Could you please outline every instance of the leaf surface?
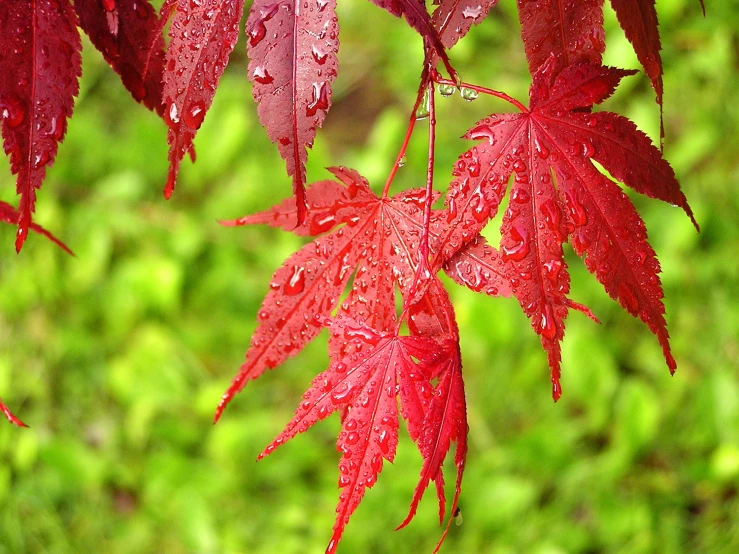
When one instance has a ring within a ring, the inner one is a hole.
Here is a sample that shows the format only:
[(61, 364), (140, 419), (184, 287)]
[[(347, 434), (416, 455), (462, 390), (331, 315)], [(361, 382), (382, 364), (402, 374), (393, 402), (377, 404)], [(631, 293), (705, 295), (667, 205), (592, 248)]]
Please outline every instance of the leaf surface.
[(424, 421), (425, 414), (424, 405), (432, 396), (431, 386), (420, 367), (413, 361), (412, 356), (423, 358), (436, 353), (433, 340), (414, 337), (401, 337), (376, 331), (345, 318), (340, 318), (331, 325), (331, 333), (358, 343), (359, 349), (349, 356), (335, 358), (327, 370), (316, 377), (286, 429), (261, 453), (260, 458), (336, 410), (346, 409), (337, 443), (337, 450), (341, 452), (339, 486), (341, 490), (333, 534), (326, 552), (333, 554), (350, 517), (368, 488), (373, 486), (382, 468), (383, 460), (393, 461), (398, 442), (398, 421), (397, 396), (401, 398), (401, 413), (407, 420), (412, 434), (417, 434)]
[(587, 62), (593, 64), (600, 64), (605, 45), (605, 34), (603, 26), (603, 0), (517, 0), (518, 9), (526, 55), (529, 65), (529, 70), (532, 75), (553, 55), (556, 61), (551, 69), (555, 74), (563, 68), (578, 62)]
[(80, 26), (88, 36), (95, 47), (101, 52), (108, 63), (120, 76), (123, 84), (135, 100), (142, 103), (149, 109), (163, 116), (164, 112), (162, 85), (164, 62), (164, 41), (161, 35), (161, 27), (156, 12), (147, 0), (73, 0)]
[(438, 32), (442, 44), (448, 49), (454, 46), (459, 40), (465, 36), (473, 25), (477, 25), (488, 16), (489, 10), (497, 4), (497, 0), (441, 0), (438, 7), (433, 13), (432, 21)]
[[(185, 153), (191, 150), (194, 137), (211, 105), (219, 81), (238, 38), (240, 20), (243, 12), (244, 0), (178, 0), (169, 32), (171, 40), (166, 53), (163, 92), (165, 111), (165, 120), (169, 128), (168, 134), (170, 167), (164, 193), (168, 199), (174, 190), (180, 165)], [(169, 0), (163, 8), (164, 14), (173, 2)]]
[(312, 147), (317, 127), (321, 126), (331, 105), (331, 86), (337, 75), (338, 25), (335, 13), (335, 0), (311, 0), (309, 4), (295, 0), (276, 3), (271, 0), (257, 0), (253, 3), (247, 22), (247, 49), (250, 61), (248, 71), (249, 79), (253, 84), (252, 93), (257, 104), (259, 117), (271, 141), (277, 144), (279, 152), (286, 162), (287, 172), (292, 178), (298, 213), (298, 221), (302, 221), (305, 215), (306, 202), (305, 193), (307, 149)]
[(16, 250), (20, 251), (31, 226), (37, 191), (41, 186), (46, 174), (46, 169), (52, 165), (67, 127), (67, 120), (72, 114), (74, 99), (78, 92), (78, 78), (81, 73), (80, 40), (76, 25), (76, 16), (68, 0), (38, 0), (34, 2), (6, 2), (0, 14), (0, 109), (4, 150), (10, 159), (11, 171), (17, 176), (16, 189), (20, 196)]

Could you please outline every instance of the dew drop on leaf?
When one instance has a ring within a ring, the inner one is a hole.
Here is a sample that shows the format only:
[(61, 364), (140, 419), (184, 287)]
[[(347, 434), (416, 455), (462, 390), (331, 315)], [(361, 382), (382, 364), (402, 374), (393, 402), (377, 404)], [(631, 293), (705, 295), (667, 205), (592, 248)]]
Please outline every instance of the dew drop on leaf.
[(552, 308), (550, 304), (544, 303), (542, 310), (540, 321), (540, 329), (542, 336), (550, 340), (554, 340), (557, 333), (557, 329)]
[(283, 289), (284, 295), (293, 296), (302, 292), (305, 286), (305, 268), (301, 266), (294, 266), (292, 274), (284, 286)]
[(328, 90), (325, 82), (321, 82), (319, 83), (313, 83), (313, 97), (310, 103), (306, 107), (306, 115), (310, 117), (315, 115), (319, 109), (325, 110), (329, 108)]
[(514, 242), (513, 246), (503, 246), (503, 258), (507, 260), (520, 261), (524, 259), (528, 255), (530, 247), (529, 242), (528, 233), (525, 228), (514, 227), (513, 226), (510, 231), (510, 235)]
[(253, 76), (255, 81), (261, 84), (269, 84), (275, 80), (272, 76), (264, 66), (258, 66), (254, 69)]
[(185, 111), (184, 118), (185, 124), (192, 129), (197, 130), (201, 125), (204, 119), (206, 112), (205, 106), (202, 100), (194, 103)]

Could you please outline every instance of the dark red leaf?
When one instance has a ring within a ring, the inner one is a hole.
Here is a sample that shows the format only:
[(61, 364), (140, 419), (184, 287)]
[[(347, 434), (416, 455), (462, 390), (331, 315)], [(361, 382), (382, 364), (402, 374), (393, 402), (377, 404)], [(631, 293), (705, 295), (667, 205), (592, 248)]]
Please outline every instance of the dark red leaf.
[[(169, 30), (171, 41), (166, 53), (163, 96), (164, 94), (165, 119), (169, 128), (168, 136), (170, 168), (164, 194), (168, 199), (174, 190), (181, 161), (187, 151), (191, 150), (194, 137), (200, 127), (211, 104), (219, 81), (238, 38), (240, 20), (243, 12), (243, 0), (177, 0), (176, 11)], [(164, 14), (173, 2), (171, 0), (163, 8)]]
[(76, 17), (68, 0), (37, 0), (36, 2), (15, 1), (4, 3), (0, 15), (0, 110), (4, 150), (9, 157), (12, 172), (18, 176), (16, 188), (20, 198), (16, 250), (20, 251), (32, 222), (37, 190), (41, 187), (47, 168), (52, 165), (60, 142), (63, 138), (67, 127), (67, 118), (72, 114), (74, 99), (78, 91), (78, 78), (81, 73), (80, 40), (76, 25)]
[(164, 41), (161, 35), (161, 27), (156, 12), (147, 0), (119, 0), (104, 2), (97, 0), (74, 0), (80, 26), (113, 69), (119, 74), (124, 85), (136, 101), (143, 103), (149, 109), (163, 115), (162, 85), (164, 62)]
[(637, 56), (651, 82), (656, 94), (658, 104), (662, 104), (663, 87), (662, 78), (662, 62), (660, 53), (661, 47), (658, 26), (658, 21), (655, 6), (655, 0), (610, 0), (619, 22), (627, 38), (633, 46)]
[[(501, 183), (514, 176), (509, 203), (501, 229), (501, 257), (503, 270), (548, 355), (555, 400), (560, 396), (560, 343), (564, 334), (564, 320), (572, 307), (592, 316), (586, 308), (568, 299), (569, 279), (561, 245), (568, 238), (577, 252), (586, 256), (586, 267), (597, 276), (609, 294), (620, 302), (631, 314), (644, 320), (661, 344), (669, 368), (674, 371), (675, 361), (670, 353), (656, 257), (647, 243), (643, 224), (622, 191), (590, 162), (596, 160), (615, 177), (638, 192), (681, 206), (694, 222), (690, 209), (669, 165), (650, 141), (627, 120), (609, 112), (590, 113), (590, 108), (610, 95), (621, 78), (633, 72), (580, 63), (566, 68), (552, 81), (556, 59), (551, 57), (536, 74), (531, 89), (531, 112), (490, 116), (468, 132), (468, 138), (485, 140), (470, 151), (469, 163), (487, 168), (477, 176), (462, 172), (450, 188), (449, 196), (483, 187), (482, 197), (496, 199), (488, 204), (497, 206)], [(462, 222), (466, 216), (461, 214), (453, 218)]]
[(587, 62), (598, 66), (605, 48), (605, 34), (603, 26), (603, 0), (517, 0), (524, 44), (530, 72), (532, 75), (546, 62), (551, 54), (555, 57), (556, 63), (552, 70), (554, 74), (563, 68), (579, 62)]
[(338, 25), (335, 13), (335, 0), (317, 0), (309, 5), (296, 0), (277, 3), (272, 0), (257, 0), (253, 3), (247, 23), (247, 49), (250, 60), (248, 74), (253, 86), (252, 93), (258, 105), (258, 113), (271, 141), (277, 144), (279, 152), (286, 162), (288, 174), (292, 177), (298, 212), (298, 221), (303, 222), (306, 202), (305, 193), (307, 148), (312, 147), (317, 127), (321, 126), (330, 107), (332, 93), (331, 86), (337, 75)]

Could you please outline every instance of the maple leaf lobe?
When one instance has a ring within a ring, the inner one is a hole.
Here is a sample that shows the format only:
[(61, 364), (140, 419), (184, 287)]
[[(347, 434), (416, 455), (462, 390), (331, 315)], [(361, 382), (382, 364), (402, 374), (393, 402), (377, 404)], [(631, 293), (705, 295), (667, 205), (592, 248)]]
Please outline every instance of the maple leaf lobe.
[(81, 73), (81, 44), (76, 25), (78, 20), (68, 1), (39, 0), (35, 2), (7, 2), (4, 7), (4, 17), (0, 18), (0, 51), (5, 52), (0, 58), (0, 110), (4, 150), (10, 159), (11, 172), (17, 176), (16, 189), (20, 197), (16, 251), (20, 251), (30, 228), (35, 207), (36, 193), (45, 178), (47, 168), (52, 165), (73, 109), (74, 99), (79, 90), (78, 79)]

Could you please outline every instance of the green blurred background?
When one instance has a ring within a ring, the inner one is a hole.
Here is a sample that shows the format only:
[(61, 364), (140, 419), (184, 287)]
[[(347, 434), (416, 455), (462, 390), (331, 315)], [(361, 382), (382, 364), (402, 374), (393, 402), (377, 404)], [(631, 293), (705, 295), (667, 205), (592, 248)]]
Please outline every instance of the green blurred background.
[[(0, 553), (51, 552), (161, 553), (322, 553), (329, 538), (337, 495), (336, 417), (322, 423), (257, 465), (254, 457), (286, 424), (311, 378), (326, 366), (324, 335), (299, 356), (247, 386), (215, 428), (211, 423), (214, 407), (242, 361), (271, 272), (302, 243), (290, 235), (265, 228), (226, 229), (215, 222), (268, 207), (291, 193), (283, 163), (258, 123), (245, 74), (244, 40), (237, 47), (197, 141), (198, 163), (185, 165), (173, 200), (161, 198), (167, 167), (166, 132), (158, 119), (129, 99), (115, 76), (86, 41), (82, 88), (65, 142), (39, 196), (37, 219), (71, 245), (75, 259), (34, 235), (18, 257), (13, 252), (14, 228), (0, 228), (0, 397), (32, 427), (24, 431), (0, 421)], [(667, 315), (678, 372), (671, 379), (657, 344), (644, 325), (614, 305), (578, 260), (571, 256), (574, 299), (592, 306), (602, 327), (573, 312), (563, 346), (563, 399), (552, 404), (544, 353), (515, 300), (485, 298), (450, 284), (461, 327), (470, 427), (470, 448), (461, 504), (464, 524), (452, 529), (443, 551), (464, 553), (739, 552), (739, 226), (737, 220), (739, 169), (739, 14), (731, 2), (709, 2), (705, 20), (695, 0), (663, 0), (658, 3), (664, 47), (666, 151), (701, 225), (699, 236), (681, 211), (645, 198), (635, 198), (663, 267)], [(341, 53), (333, 107), (309, 159), (309, 179), (327, 179), (325, 166), (342, 164), (357, 168), (378, 188), (383, 183), (402, 138), (421, 63), (420, 39), (403, 24), (368, 2), (340, 1)], [(422, 463), (416, 449), (404, 435), (395, 464), (388, 465), (351, 520), (340, 550), (353, 553), (430, 553), (440, 533), (431, 494), (408, 529), (392, 532), (404, 517)], [(463, 78), (525, 98), (529, 82), (513, 0), (506, 0), (451, 53)], [(444, 189), (455, 158), (470, 145), (457, 138), (480, 117), (508, 106), (490, 98), (467, 103), (457, 95), (439, 101), (438, 187)], [(647, 79), (641, 74), (627, 80), (607, 106), (628, 116), (653, 137), (658, 134), (658, 111)], [(607, 11), (607, 63), (633, 69), (639, 66), (611, 11)], [(420, 128), (396, 187), (423, 186), (426, 138)], [(5, 159), (0, 162), (1, 198), (15, 203), (14, 184)]]

